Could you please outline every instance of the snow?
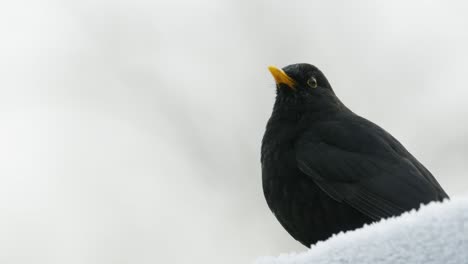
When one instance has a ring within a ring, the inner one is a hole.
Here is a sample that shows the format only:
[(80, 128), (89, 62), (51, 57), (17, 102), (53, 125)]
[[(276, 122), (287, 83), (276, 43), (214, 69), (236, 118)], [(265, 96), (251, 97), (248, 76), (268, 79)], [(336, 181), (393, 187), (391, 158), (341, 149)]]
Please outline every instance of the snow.
[(325, 241), (318, 243), (306, 252), (298, 253), (284, 254), (277, 257), (263, 257), (257, 260), (255, 264), (303, 264), (307, 263), (320, 264), (371, 263), (390, 263), (394, 264), (403, 263), (407, 264), (414, 263), (437, 264), (442, 263), (446, 264), (455, 263), (468, 263), (468, 196), (452, 198), (441, 203), (432, 203), (421, 208), (417, 211), (408, 212), (398, 217), (391, 218), (353, 231), (338, 234)]

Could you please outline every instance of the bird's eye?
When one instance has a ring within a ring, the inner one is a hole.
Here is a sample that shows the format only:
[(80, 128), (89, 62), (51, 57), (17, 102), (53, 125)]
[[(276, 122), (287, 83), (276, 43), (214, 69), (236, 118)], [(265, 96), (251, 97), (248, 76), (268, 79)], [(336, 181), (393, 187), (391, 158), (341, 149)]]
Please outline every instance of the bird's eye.
[(315, 78), (314, 77), (310, 77), (308, 81), (307, 82), (308, 86), (310, 86), (312, 88), (317, 88), (317, 82)]

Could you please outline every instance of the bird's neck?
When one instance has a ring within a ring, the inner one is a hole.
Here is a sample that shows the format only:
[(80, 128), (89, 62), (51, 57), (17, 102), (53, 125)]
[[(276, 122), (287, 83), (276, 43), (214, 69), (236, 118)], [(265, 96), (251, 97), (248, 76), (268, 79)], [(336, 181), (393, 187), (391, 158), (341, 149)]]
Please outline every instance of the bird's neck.
[(272, 118), (284, 121), (288, 121), (293, 122), (299, 120), (306, 110), (306, 105), (301, 99), (285, 97), (286, 98), (277, 98), (274, 105), (273, 109)]
[(328, 96), (330, 97), (312, 98), (277, 98), (274, 106), (272, 115), (272, 119), (276, 120), (280, 120), (284, 122), (294, 123), (298, 122), (305, 114), (309, 117), (315, 116), (318, 118), (325, 118), (332, 115), (351, 111), (335, 96)]

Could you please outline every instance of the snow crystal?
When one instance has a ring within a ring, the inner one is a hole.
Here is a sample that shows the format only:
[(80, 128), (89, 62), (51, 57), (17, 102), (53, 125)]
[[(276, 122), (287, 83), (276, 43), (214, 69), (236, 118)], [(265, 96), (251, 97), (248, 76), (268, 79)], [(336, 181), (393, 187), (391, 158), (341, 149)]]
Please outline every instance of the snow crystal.
[(263, 257), (257, 260), (255, 264), (331, 264), (372, 263), (411, 264), (416, 263), (435, 264), (468, 263), (468, 196), (452, 198), (441, 203), (432, 203), (425, 206), (416, 211), (407, 212), (400, 216), (384, 220), (364, 227), (360, 229), (335, 235), (326, 241), (319, 242), (306, 252), (300, 253), (283, 254), (278, 257)]

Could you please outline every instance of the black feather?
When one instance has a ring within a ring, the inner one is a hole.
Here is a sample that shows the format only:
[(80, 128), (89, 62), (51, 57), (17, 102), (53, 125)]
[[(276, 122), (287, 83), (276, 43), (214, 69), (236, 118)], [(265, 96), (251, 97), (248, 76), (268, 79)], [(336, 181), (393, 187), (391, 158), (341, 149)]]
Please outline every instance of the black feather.
[[(281, 223), (290, 234), (306, 246), (327, 238), (336, 232), (354, 229), (371, 222), (397, 215), (432, 201), (440, 201), (448, 197), (433, 175), (418, 161), (393, 137), (380, 127), (350, 111), (336, 96), (324, 75), (316, 67), (306, 64), (299, 64), (283, 68), (287, 75), (296, 80), (297, 86), (294, 90), (278, 92), (273, 114), (268, 123), (262, 144), (262, 172), (264, 193), (269, 206)], [(318, 87), (314, 89), (307, 88), (305, 81), (311, 76), (318, 80)]]

